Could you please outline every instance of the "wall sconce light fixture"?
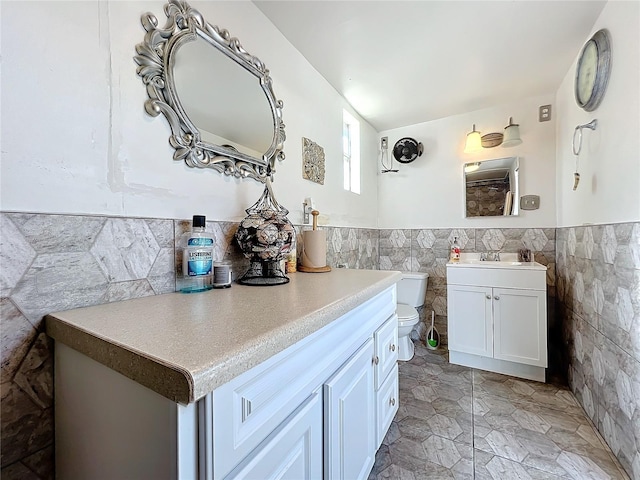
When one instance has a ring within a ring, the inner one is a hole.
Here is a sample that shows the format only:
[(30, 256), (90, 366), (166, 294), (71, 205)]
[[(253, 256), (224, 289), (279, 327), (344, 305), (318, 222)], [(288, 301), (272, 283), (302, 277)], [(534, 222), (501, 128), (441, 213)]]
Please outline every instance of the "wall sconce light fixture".
[(475, 124), (473, 124), (473, 130), (467, 134), (465, 146), (464, 153), (471, 153), (479, 151), (482, 149), (481, 136), (480, 132), (475, 130)]
[(509, 124), (505, 128), (505, 130), (502, 145), (504, 147), (510, 147), (518, 145), (522, 143), (522, 139), (520, 138), (519, 125), (513, 123), (512, 116), (509, 119)]
[(498, 132), (486, 134), (483, 137), (480, 132), (476, 130), (475, 123), (473, 126), (473, 130), (467, 134), (464, 151), (464, 153), (472, 153), (477, 152), (485, 148), (492, 148), (501, 145), (504, 147), (510, 147), (518, 145), (522, 143), (522, 139), (520, 138), (519, 125), (513, 123), (512, 117), (509, 118), (509, 123), (505, 128), (504, 134)]

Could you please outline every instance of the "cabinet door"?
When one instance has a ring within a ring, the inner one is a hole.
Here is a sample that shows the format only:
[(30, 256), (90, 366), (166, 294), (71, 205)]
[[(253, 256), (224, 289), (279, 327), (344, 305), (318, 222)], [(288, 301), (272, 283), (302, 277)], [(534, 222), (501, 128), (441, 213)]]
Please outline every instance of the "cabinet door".
[(375, 362), (376, 366), (374, 375), (375, 389), (379, 389), (390, 373), (397, 364), (398, 356), (398, 317), (393, 315), (374, 333), (375, 355)]
[(316, 392), (305, 402), (257, 449), (257, 453), (253, 454), (229, 474), (225, 479), (265, 479), (301, 480), (320, 479), (322, 475), (322, 403), (320, 393)]
[(494, 324), (494, 358), (509, 361), (543, 367), (547, 366), (546, 299), (545, 291), (494, 288), (493, 292)]
[(447, 290), (448, 300), (447, 304), (448, 312), (448, 346), (449, 350), (489, 357), (493, 357), (493, 340), (492, 309), (491, 305), (492, 293), (492, 288), (460, 285), (448, 285)]
[(324, 385), (325, 439), (325, 466), (324, 477), (328, 480), (355, 480), (367, 478), (373, 466), (375, 455), (375, 424), (373, 366), (374, 348), (373, 339), (370, 338)]

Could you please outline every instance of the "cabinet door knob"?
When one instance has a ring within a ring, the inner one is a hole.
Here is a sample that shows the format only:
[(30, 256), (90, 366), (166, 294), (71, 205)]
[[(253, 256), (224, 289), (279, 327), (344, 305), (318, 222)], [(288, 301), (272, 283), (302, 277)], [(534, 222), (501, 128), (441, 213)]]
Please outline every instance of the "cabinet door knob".
[(389, 348), (390, 350), (390, 351), (394, 352), (396, 349), (396, 348), (395, 344), (391, 344)]
[(391, 406), (395, 406), (396, 400), (396, 399), (392, 397), (391, 399), (390, 397), (390, 404)]
[(495, 296), (494, 297), (495, 300), (499, 300), (501, 298), (497, 295)]
[(378, 356), (375, 356), (373, 360), (373, 362), (376, 366), (377, 365), (379, 364), (379, 360)]
[(490, 300), (491, 299), (491, 295), (487, 294), (486, 297), (486, 299)]

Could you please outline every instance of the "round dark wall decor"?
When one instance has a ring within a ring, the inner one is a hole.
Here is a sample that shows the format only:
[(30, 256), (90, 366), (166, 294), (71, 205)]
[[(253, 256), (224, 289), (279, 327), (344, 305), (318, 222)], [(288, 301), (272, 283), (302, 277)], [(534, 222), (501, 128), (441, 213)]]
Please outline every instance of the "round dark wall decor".
[(393, 149), (394, 158), (401, 163), (410, 163), (423, 154), (423, 144), (410, 137), (406, 137), (397, 141)]

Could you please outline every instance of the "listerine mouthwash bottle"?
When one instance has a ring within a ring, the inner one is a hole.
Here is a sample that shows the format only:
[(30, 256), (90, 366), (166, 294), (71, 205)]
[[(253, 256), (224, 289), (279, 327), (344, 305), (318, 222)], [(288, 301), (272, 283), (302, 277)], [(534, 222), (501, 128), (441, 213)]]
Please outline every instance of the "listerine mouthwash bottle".
[(185, 233), (182, 237), (183, 259), (183, 286), (180, 292), (187, 293), (204, 291), (213, 288), (212, 283), (213, 253), (214, 240), (212, 234), (205, 232), (206, 217), (202, 215), (194, 215), (192, 222), (192, 231)]

